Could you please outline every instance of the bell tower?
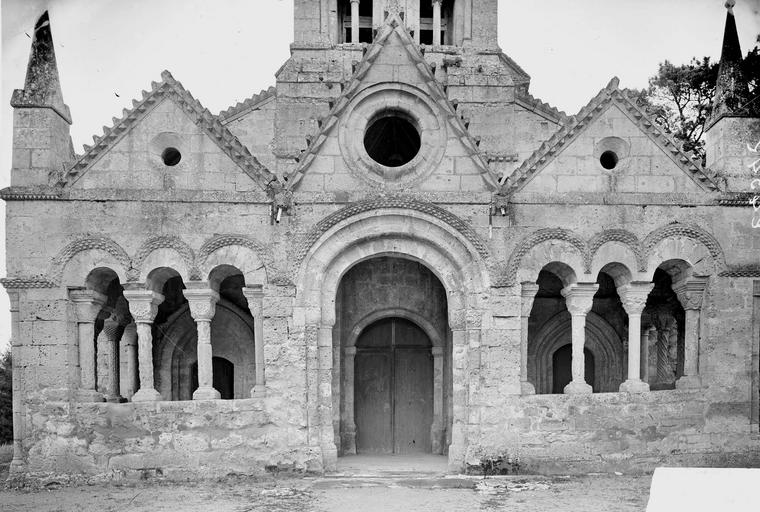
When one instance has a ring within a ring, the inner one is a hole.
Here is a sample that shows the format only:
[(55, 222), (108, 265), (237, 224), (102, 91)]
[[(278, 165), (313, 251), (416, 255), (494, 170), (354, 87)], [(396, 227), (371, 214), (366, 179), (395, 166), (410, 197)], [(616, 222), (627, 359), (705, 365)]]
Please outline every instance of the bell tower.
[(392, 13), (398, 14), (417, 43), (433, 46), (472, 46), (493, 49), (497, 48), (497, 0), (295, 0), (294, 44), (323, 44), (370, 43), (374, 38), (374, 33), (384, 22), (387, 16)]
[(707, 165), (725, 179), (729, 191), (748, 191), (753, 178), (759, 177), (752, 173), (752, 163), (760, 159), (760, 153), (749, 149), (754, 148), (760, 149), (760, 97), (756, 90), (753, 98), (742, 70), (742, 56), (733, 9), (736, 0), (728, 0), (725, 4), (727, 11), (721, 58), (712, 111), (705, 134), (706, 144)]

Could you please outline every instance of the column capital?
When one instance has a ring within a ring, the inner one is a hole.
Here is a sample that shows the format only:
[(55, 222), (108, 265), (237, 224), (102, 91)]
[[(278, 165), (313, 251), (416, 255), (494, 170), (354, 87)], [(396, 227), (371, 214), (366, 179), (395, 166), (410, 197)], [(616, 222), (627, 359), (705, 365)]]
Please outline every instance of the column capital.
[(443, 347), (437, 346), (435, 346), (431, 348), (431, 353), (434, 358), (441, 357), (444, 355)]
[(672, 284), (672, 289), (676, 294), (684, 310), (700, 310), (702, 305), (704, 294), (709, 276), (692, 276), (688, 278)]
[(535, 297), (539, 289), (539, 285), (534, 282), (523, 282), (521, 285), (521, 316), (526, 317), (530, 315)]
[(357, 352), (357, 350), (355, 346), (349, 346), (351, 347), (346, 347), (343, 349), (344, 355), (349, 356), (355, 356)]
[(188, 300), (190, 312), (192, 317), (195, 321), (211, 321), (215, 313), (215, 306), (219, 298), (219, 294), (210, 288), (206, 287), (202, 288), (188, 288), (183, 291), (184, 296)]
[(600, 286), (595, 283), (578, 283), (569, 285), (561, 290), (561, 294), (566, 300), (566, 306), (571, 315), (576, 316), (585, 316), (590, 310), (593, 304), (593, 298)]
[(254, 285), (252, 286), (247, 286), (242, 288), (242, 292), (246, 299), (250, 301), (253, 300), (259, 300), (263, 299), (264, 294), (262, 285)]
[(631, 283), (618, 287), (617, 291), (622, 303), (623, 307), (628, 315), (637, 314), (641, 314), (646, 306), (646, 302), (650, 293), (655, 284), (648, 282), (631, 282)]
[(440, 5), (442, 2), (442, 0), (431, 0), (432, 5), (436, 5), (436, 4)]
[(156, 292), (143, 288), (139, 289), (125, 289), (123, 292), (124, 297), (128, 302), (130, 312), (136, 323), (151, 323), (157, 314), (158, 307), (164, 300), (164, 296)]
[(350, 0), (350, 3), (355, 4), (353, 3), (358, 4), (360, 3), (360, 0)]
[(82, 288), (69, 289), (69, 297), (75, 305), (77, 313), (78, 322), (94, 322), (97, 316), (107, 300), (106, 296), (93, 290)]

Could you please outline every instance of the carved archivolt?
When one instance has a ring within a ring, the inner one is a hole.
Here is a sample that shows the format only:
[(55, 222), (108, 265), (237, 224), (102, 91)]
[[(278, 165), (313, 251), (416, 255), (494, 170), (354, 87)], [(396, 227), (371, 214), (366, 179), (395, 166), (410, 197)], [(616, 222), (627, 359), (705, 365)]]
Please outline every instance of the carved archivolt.
[[(130, 257), (122, 247), (114, 241), (104, 236), (84, 234), (77, 237), (63, 248), (52, 261), (46, 277), (37, 280), (41, 283), (46, 283), (53, 287), (60, 285), (66, 266), (78, 253), (89, 250), (100, 250), (109, 254), (125, 269), (128, 281), (138, 281), (141, 274), (142, 267), (150, 254), (155, 250), (167, 248), (176, 251), (189, 270), (189, 280), (202, 280), (198, 266), (214, 251), (227, 246), (242, 246), (254, 251), (260, 258), (269, 282), (287, 282), (287, 278), (282, 277), (284, 273), (276, 268), (273, 257), (264, 244), (248, 237), (236, 235), (217, 235), (202, 245), (196, 258), (194, 251), (178, 236), (156, 236), (148, 238), (140, 247), (134, 256)], [(22, 278), (7, 281), (11, 287)]]
[(48, 273), (48, 279), (54, 283), (60, 283), (67, 263), (75, 256), (79, 253), (90, 250), (99, 250), (107, 253), (114, 257), (123, 267), (126, 270), (130, 268), (130, 259), (126, 252), (119, 244), (107, 237), (98, 235), (83, 234), (76, 238), (68, 244), (53, 258)]
[(278, 284), (282, 284), (285, 274), (276, 263), (272, 253), (265, 244), (246, 236), (240, 235), (217, 235), (203, 244), (198, 252), (196, 261), (198, 267), (202, 267), (212, 253), (220, 249), (226, 247), (244, 247), (249, 249), (257, 255), (263, 267), (268, 282), (273, 282)]
[(680, 237), (689, 238), (701, 242), (707, 249), (713, 258), (716, 264), (722, 268), (726, 267), (725, 257), (723, 251), (718, 242), (714, 237), (697, 226), (680, 224), (675, 223), (664, 226), (655, 230), (646, 237), (643, 242), (643, 246), (648, 255), (658, 243), (667, 238), (676, 237)]
[(183, 241), (179, 237), (170, 235), (159, 235), (150, 238), (144, 242), (137, 252), (133, 259), (133, 263), (132, 268), (128, 274), (129, 281), (138, 281), (140, 271), (147, 257), (155, 250), (165, 248), (172, 249), (179, 253), (187, 267), (189, 272), (189, 278), (192, 280), (201, 280), (200, 273), (195, 265), (195, 257), (191, 248)]
[(680, 224), (676, 223), (661, 227), (650, 233), (642, 242), (635, 235), (625, 230), (619, 229), (606, 230), (590, 238), (588, 242), (584, 241), (581, 237), (569, 230), (558, 228), (541, 229), (529, 235), (519, 243), (510, 256), (507, 266), (507, 280), (509, 285), (516, 284), (517, 275), (525, 255), (529, 253), (532, 248), (546, 241), (555, 240), (568, 242), (582, 255), (585, 273), (590, 273), (593, 258), (599, 249), (608, 242), (618, 242), (630, 248), (636, 258), (639, 272), (646, 272), (648, 268), (647, 261), (652, 252), (659, 243), (667, 238), (678, 237), (685, 237), (703, 244), (720, 268), (725, 268), (725, 257), (723, 251), (718, 242), (713, 236), (696, 226)]
[(468, 223), (447, 210), (433, 204), (406, 197), (390, 197), (373, 199), (354, 203), (328, 216), (315, 225), (312, 229), (296, 247), (291, 258), (294, 268), (298, 268), (311, 248), (324, 233), (340, 222), (351, 217), (371, 210), (387, 208), (402, 208), (428, 214), (444, 222), (463, 235), (474, 247), (480, 256), (489, 260), (490, 252), (486, 244)]

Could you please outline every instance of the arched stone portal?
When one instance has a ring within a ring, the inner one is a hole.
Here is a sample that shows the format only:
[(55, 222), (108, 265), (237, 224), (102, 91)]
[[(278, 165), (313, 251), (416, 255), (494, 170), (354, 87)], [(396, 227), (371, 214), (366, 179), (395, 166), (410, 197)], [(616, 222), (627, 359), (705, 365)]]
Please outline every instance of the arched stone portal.
[[(448, 325), (446, 291), (437, 277), (425, 266), (412, 260), (396, 257), (377, 257), (360, 262), (349, 270), (341, 279), (336, 302), (336, 322), (333, 332), (334, 346), (341, 349), (334, 357), (335, 367), (340, 369), (340, 387), (334, 391), (334, 407), (339, 408), (340, 414), (337, 432), (340, 442), (338, 454), (427, 452), (446, 454), (451, 416), (451, 332)], [(379, 441), (369, 441), (367, 428), (379, 435)], [(430, 417), (422, 419), (416, 413), (429, 408)], [(403, 408), (410, 403), (417, 404), (407, 410)]]
[(444, 287), (447, 298), (447, 314), (451, 336), (452, 357), (451, 430), (447, 434), (449, 465), (452, 469), (461, 470), (464, 464), (468, 433), (467, 428), (468, 403), (472, 402), (477, 391), (480, 360), (481, 323), (488, 312), (481, 299), (490, 286), (488, 273), (480, 252), (465, 235), (439, 216), (406, 208), (389, 207), (360, 212), (341, 220), (319, 235), (306, 252), (294, 280), (297, 290), (294, 311), (294, 329), (303, 332), (307, 363), (307, 416), (309, 444), (322, 452), (324, 468), (335, 468), (337, 462), (340, 414), (340, 365), (335, 363), (339, 344), (335, 343), (333, 331), (336, 321), (336, 296), (341, 279), (349, 269), (361, 261), (380, 256), (396, 256), (421, 263), (435, 275)]

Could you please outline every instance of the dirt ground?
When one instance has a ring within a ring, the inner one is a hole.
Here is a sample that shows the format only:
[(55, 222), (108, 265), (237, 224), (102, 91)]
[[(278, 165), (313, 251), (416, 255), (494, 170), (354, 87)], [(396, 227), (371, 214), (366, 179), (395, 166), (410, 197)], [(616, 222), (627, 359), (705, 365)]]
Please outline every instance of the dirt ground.
[(560, 511), (564, 512), (589, 511), (643, 512), (646, 507), (651, 476), (604, 475), (565, 477), (526, 476), (475, 478), (455, 477), (437, 478), (318, 478), (308, 477), (226, 478), (220, 481), (196, 483), (172, 483), (159, 481), (104, 484), (67, 487), (54, 482), (39, 490), (7, 489), (0, 490), (0, 511), (67, 512), (157, 512), (172, 511), (195, 512), (252, 512), (256, 511), (341, 512), (409, 511), (414, 512), (482, 511), (539, 512)]

